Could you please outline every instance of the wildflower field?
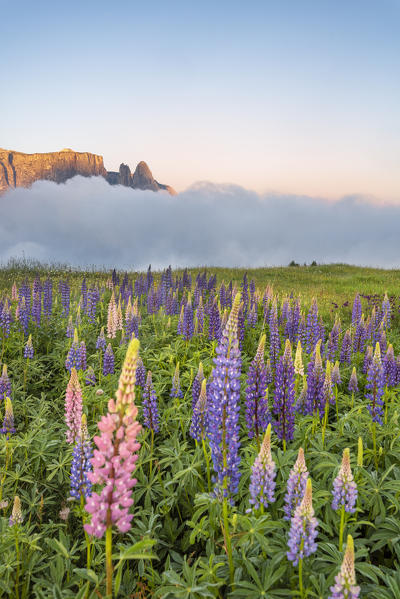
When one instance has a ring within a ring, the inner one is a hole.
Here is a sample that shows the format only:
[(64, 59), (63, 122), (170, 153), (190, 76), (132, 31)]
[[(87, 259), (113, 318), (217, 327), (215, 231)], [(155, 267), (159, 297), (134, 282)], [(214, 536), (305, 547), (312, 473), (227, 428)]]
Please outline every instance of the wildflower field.
[(0, 272), (0, 597), (31, 598), (243, 598), (400, 599), (400, 434), (399, 429), (400, 341), (400, 272), (335, 266), (247, 270), (212, 269), (134, 273), (83, 272), (52, 268), (10, 266)]

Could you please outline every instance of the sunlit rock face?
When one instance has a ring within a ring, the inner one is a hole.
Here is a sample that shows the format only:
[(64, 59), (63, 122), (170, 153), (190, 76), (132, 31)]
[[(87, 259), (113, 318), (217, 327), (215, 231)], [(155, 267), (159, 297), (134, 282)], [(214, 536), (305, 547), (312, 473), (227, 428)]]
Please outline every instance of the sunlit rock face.
[(106, 171), (102, 156), (86, 152), (76, 152), (70, 149), (66, 149), (56, 152), (27, 154), (10, 150), (0, 149), (0, 193), (3, 193), (9, 189), (19, 187), (30, 187), (35, 181), (46, 180), (61, 183), (77, 175), (86, 176), (102, 176), (112, 185), (117, 184), (138, 189), (147, 189), (155, 191), (165, 190), (172, 194), (176, 192), (169, 186), (158, 183), (154, 178), (149, 168), (145, 162), (140, 162), (132, 176), (129, 166), (121, 163), (119, 172)]

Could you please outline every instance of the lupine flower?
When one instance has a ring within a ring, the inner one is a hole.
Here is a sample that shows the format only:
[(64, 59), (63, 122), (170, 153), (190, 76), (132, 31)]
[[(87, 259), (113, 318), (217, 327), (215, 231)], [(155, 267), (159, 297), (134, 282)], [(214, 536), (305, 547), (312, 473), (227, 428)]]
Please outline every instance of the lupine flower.
[(314, 297), (312, 301), (311, 307), (307, 316), (306, 339), (306, 349), (307, 353), (310, 353), (319, 339), (318, 309), (317, 301)]
[(91, 523), (84, 526), (86, 532), (99, 538), (103, 536), (108, 526), (115, 524), (120, 532), (127, 532), (130, 528), (133, 515), (128, 513), (130, 507), (133, 503), (132, 490), (137, 481), (131, 477), (135, 469), (140, 445), (136, 440), (142, 426), (136, 421), (137, 409), (134, 403), (135, 395), (134, 390), (139, 344), (138, 339), (133, 339), (129, 345), (119, 381), (119, 385), (116, 394), (116, 402), (110, 398), (107, 415), (103, 416), (98, 425), (101, 434), (93, 439), (97, 447), (91, 461), (93, 468), (93, 472), (88, 472), (87, 477), (92, 484), (104, 485), (100, 492), (93, 492), (86, 500), (85, 510), (92, 515)]
[(192, 386), (192, 409), (194, 409), (195, 405), (196, 405), (199, 398), (201, 387), (202, 382), (204, 378), (203, 365), (201, 361), (199, 365), (198, 371), (193, 381)]
[(353, 345), (353, 352), (363, 352), (364, 350), (367, 337), (367, 329), (364, 322), (364, 315), (362, 315), (356, 326), (354, 334)]
[(351, 393), (357, 393), (358, 391), (358, 383), (356, 369), (354, 366), (352, 372), (350, 379), (348, 389)]
[(106, 347), (106, 340), (104, 332), (104, 327), (102, 327), (99, 335), (97, 338), (96, 345), (96, 349), (99, 350), (104, 350)]
[(135, 385), (140, 386), (143, 389), (146, 383), (146, 370), (142, 360), (139, 356), (137, 364), (136, 377)]
[(68, 517), (70, 513), (70, 508), (63, 504), (61, 509), (59, 512), (59, 516), (61, 520), (66, 521), (68, 520)]
[(180, 387), (180, 380), (179, 365), (179, 361), (176, 366), (172, 381), (172, 386), (170, 394), (171, 399), (172, 398), (183, 398), (183, 394)]
[(207, 396), (207, 392), (206, 387), (207, 381), (204, 377), (202, 380), (200, 393), (197, 401), (193, 409), (192, 420), (190, 430), (190, 434), (192, 438), (198, 441), (205, 439), (208, 426), (208, 417)]
[(325, 407), (323, 393), (323, 388), (325, 377), (324, 368), (323, 370), (320, 348), (320, 342), (318, 342), (315, 347), (315, 356), (314, 361), (310, 360), (307, 368), (308, 372), (307, 383), (307, 393), (306, 414), (310, 414), (314, 413), (318, 410), (323, 411)]
[(396, 385), (397, 381), (397, 366), (393, 348), (392, 344), (389, 344), (385, 355), (383, 361), (383, 365), (386, 383), (388, 387), (392, 387)]
[(277, 367), (275, 379), (274, 401), (272, 410), (276, 418), (274, 426), (278, 438), (283, 440), (285, 443), (293, 439), (294, 433), (295, 412), (294, 411), (295, 393), (294, 389), (295, 379), (294, 365), (293, 365), (290, 341), (286, 339), (284, 354), (280, 359)]
[(352, 344), (351, 336), (349, 331), (346, 331), (346, 332), (343, 339), (342, 344), (340, 356), (340, 363), (346, 363), (350, 364), (351, 362)]
[(240, 461), (239, 450), (240, 443), (239, 434), (239, 410), (241, 358), (238, 341), (238, 319), (240, 304), (240, 294), (236, 294), (230, 315), (217, 346), (209, 397), (209, 437), (213, 466), (216, 473), (216, 495), (226, 497), (236, 494), (240, 478), (239, 465)]
[(74, 334), (74, 328), (72, 316), (73, 315), (69, 316), (66, 332), (66, 337), (69, 338), (73, 338)]
[(362, 312), (362, 306), (359, 293), (357, 293), (354, 300), (352, 312), (352, 325), (355, 327), (361, 318)]
[(264, 360), (264, 354), (266, 337), (264, 333), (261, 338), (257, 351), (253, 360), (250, 365), (247, 377), (246, 398), (246, 410), (245, 415), (249, 438), (258, 437), (259, 434), (264, 432), (270, 419), (266, 394), (268, 384), (266, 368)]
[(90, 496), (92, 489), (92, 485), (87, 476), (88, 472), (92, 471), (91, 457), (93, 457), (92, 446), (88, 435), (86, 415), (82, 414), (80, 434), (73, 451), (73, 457), (71, 465), (70, 478), (70, 495), (79, 500), (81, 496), (86, 497)]
[(87, 369), (86, 373), (85, 382), (86, 385), (95, 385), (96, 383), (96, 378), (95, 373), (92, 367), (90, 365)]
[(116, 338), (116, 332), (118, 328), (118, 314), (117, 307), (113, 290), (111, 296), (108, 306), (107, 330), (107, 338)]
[(192, 338), (194, 331), (194, 326), (193, 311), (190, 293), (188, 299), (188, 300), (184, 308), (182, 328), (182, 334), (185, 340), (188, 341)]
[(3, 363), (2, 374), (0, 378), (0, 402), (2, 398), (4, 401), (6, 396), (11, 396), (11, 392), (12, 388), (10, 379), (8, 375), (7, 369), (7, 365)]
[(5, 413), (3, 422), (3, 426), (0, 430), (0, 433), (7, 435), (7, 440), (10, 434), (17, 432), (14, 426), (14, 417), (13, 412), (12, 403), (8, 395), (5, 399)]
[(14, 498), (12, 513), (9, 519), (9, 527), (13, 526), (17, 524), (22, 524), (23, 520), (23, 518), (19, 496), (16, 495)]
[(275, 468), (275, 463), (272, 458), (271, 453), (271, 424), (269, 424), (266, 431), (259, 453), (254, 462), (251, 473), (249, 491), (250, 489), (250, 503), (257, 510), (261, 505), (268, 508), (268, 504), (275, 501), (274, 492), (276, 484), (274, 479), (276, 475)]
[(354, 544), (352, 536), (348, 534), (346, 549), (340, 571), (335, 578), (335, 584), (330, 588), (331, 594), (328, 599), (359, 599), (360, 587), (356, 585), (356, 580), (354, 562)]
[(350, 452), (349, 448), (344, 448), (341, 466), (338, 475), (334, 480), (332, 494), (333, 494), (332, 509), (337, 510), (343, 505), (346, 512), (351, 513), (355, 513), (355, 506), (357, 498), (357, 486), (353, 479), (350, 462)]
[[(323, 387), (323, 391), (324, 405), (327, 410), (327, 404), (331, 404), (334, 405), (335, 399), (333, 391), (333, 387), (331, 375), (331, 365), (328, 360), (326, 366), (325, 377)], [(322, 418), (322, 414), (321, 415)]]
[(372, 363), (372, 360), (374, 352), (372, 345), (368, 345), (367, 350), (365, 353), (363, 368), (363, 373), (366, 375)]
[(299, 560), (309, 556), (317, 550), (317, 544), (316, 542), (318, 521), (314, 516), (314, 510), (312, 504), (312, 488), (311, 479), (308, 477), (304, 495), (301, 503), (297, 506), (291, 519), (291, 526), (289, 534), (287, 558), (296, 566), (299, 562)]
[(384, 402), (382, 398), (384, 394), (385, 378), (384, 371), (381, 360), (380, 346), (377, 342), (373, 359), (367, 373), (367, 379), (366, 390), (368, 390), (366, 397), (370, 402), (368, 409), (371, 415), (373, 422), (376, 422), (382, 425), (383, 409)]
[(109, 374), (114, 374), (114, 355), (111, 344), (109, 343), (104, 353), (103, 362), (103, 375), (105, 376)]
[(274, 371), (278, 362), (280, 350), (281, 350), (281, 343), (279, 334), (278, 321), (275, 316), (270, 323), (270, 347), (269, 351), (271, 367), (273, 371)]
[(284, 500), (284, 520), (291, 520), (295, 510), (303, 498), (309, 473), (308, 472), (305, 461), (303, 448), (300, 448), (298, 454), (296, 462), (290, 472), (287, 484), (287, 491)]
[(303, 376), (304, 374), (304, 368), (302, 358), (302, 348), (301, 343), (302, 342), (298, 341), (296, 351), (294, 364), (295, 374), (298, 375)]
[(303, 380), (303, 386), (301, 391), (298, 397), (295, 408), (297, 412), (304, 415), (308, 413), (307, 406), (307, 390), (308, 388), (307, 383), (307, 379), (304, 375)]
[(34, 350), (32, 342), (32, 337), (30, 334), (24, 348), (24, 358), (31, 359), (33, 358), (34, 354)]
[(65, 362), (65, 366), (68, 371), (71, 372), (72, 368), (80, 369), (81, 365), (81, 361), (80, 350), (79, 346), (78, 333), (76, 329), (75, 329), (73, 341), (67, 355), (67, 357)]
[(333, 385), (340, 385), (342, 382), (340, 371), (339, 361), (336, 361), (334, 366), (332, 370), (332, 374), (331, 376)]
[(75, 443), (79, 437), (81, 427), (82, 409), (82, 393), (78, 378), (76, 368), (71, 368), (71, 375), (66, 389), (65, 404), (65, 419), (67, 427), (66, 437), (67, 443)]
[(154, 431), (154, 432), (158, 432), (160, 427), (159, 424), (159, 416), (157, 402), (157, 396), (153, 385), (152, 378), (152, 373), (149, 369), (147, 376), (146, 384), (143, 391), (143, 398), (142, 402), (143, 408), (143, 422), (144, 426)]

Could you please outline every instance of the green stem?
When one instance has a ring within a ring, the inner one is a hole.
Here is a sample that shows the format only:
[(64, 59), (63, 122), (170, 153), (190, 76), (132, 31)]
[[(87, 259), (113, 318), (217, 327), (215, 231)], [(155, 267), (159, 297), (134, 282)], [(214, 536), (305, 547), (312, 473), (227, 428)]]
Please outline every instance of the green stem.
[(211, 484), (210, 467), (209, 458), (204, 438), (203, 437), (202, 442), (203, 451), (206, 463), (207, 473), (207, 477), (208, 491), (210, 494), (211, 490)]
[(337, 421), (339, 421), (338, 403), (338, 389), (336, 384), (335, 386), (335, 401), (336, 409)]
[(299, 559), (299, 584), (300, 598), (302, 599), (304, 598), (303, 581), (303, 560), (301, 559)]
[(286, 439), (283, 439), (283, 451), (286, 452)]
[(150, 471), (149, 476), (151, 479), (152, 471), (153, 456), (154, 438), (154, 431), (152, 427), (151, 430), (151, 439), (150, 458)]
[(16, 559), (17, 557), (16, 571), (15, 592), (16, 599), (19, 599), (19, 552), (18, 531), (18, 524), (14, 524), (15, 534)]
[(322, 447), (324, 450), (325, 433), (327, 425), (329, 409), (329, 401), (327, 400), (325, 404), (325, 409), (323, 425), (322, 434)]
[(109, 525), (106, 530), (106, 595), (108, 599), (112, 599), (112, 580), (113, 576), (112, 553), (112, 525)]
[(345, 525), (345, 507), (343, 504), (341, 507), (341, 518), (340, 522), (339, 539), (339, 549), (340, 553), (342, 551), (343, 541), (343, 537)]
[(374, 421), (372, 424), (372, 430), (373, 444), (373, 448), (374, 458), (376, 469), (378, 469), (378, 463), (376, 447), (376, 424)]
[(227, 550), (229, 567), (231, 584), (233, 585), (234, 581), (234, 566), (233, 561), (231, 540), (229, 528), (228, 513), (228, 501), (226, 496), (223, 501), (223, 510), (224, 530), (224, 534), (226, 549)]

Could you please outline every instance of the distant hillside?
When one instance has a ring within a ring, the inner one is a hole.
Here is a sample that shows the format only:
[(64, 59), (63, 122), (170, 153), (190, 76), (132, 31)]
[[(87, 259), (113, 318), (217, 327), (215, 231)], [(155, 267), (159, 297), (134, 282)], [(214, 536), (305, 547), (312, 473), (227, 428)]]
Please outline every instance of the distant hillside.
[(109, 171), (105, 169), (102, 156), (86, 152), (76, 152), (70, 149), (65, 149), (58, 152), (27, 154), (0, 148), (0, 194), (11, 188), (20, 187), (30, 187), (36, 180), (47, 180), (62, 184), (67, 180), (77, 175), (86, 176), (103, 176), (112, 185), (118, 184), (138, 189), (157, 191), (164, 190), (173, 195), (176, 193), (172, 187), (162, 184), (155, 180), (147, 164), (143, 161), (138, 164), (132, 175), (130, 169), (126, 164), (121, 164), (118, 172)]

